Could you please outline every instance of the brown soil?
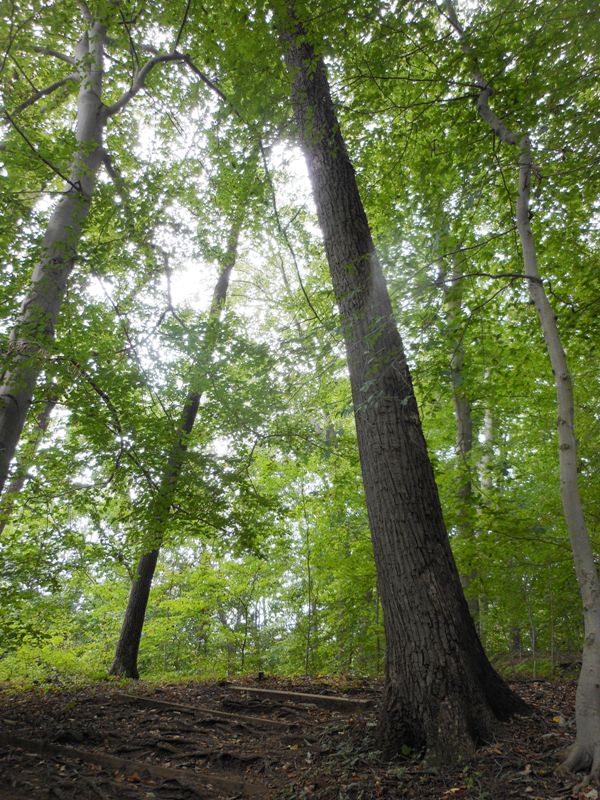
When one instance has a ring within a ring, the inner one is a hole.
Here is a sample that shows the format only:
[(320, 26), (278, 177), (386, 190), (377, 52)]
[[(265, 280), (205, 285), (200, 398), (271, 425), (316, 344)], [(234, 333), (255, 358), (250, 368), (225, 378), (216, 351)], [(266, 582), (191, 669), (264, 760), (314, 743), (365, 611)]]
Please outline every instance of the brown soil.
[[(246, 694), (225, 683), (154, 686), (139, 682), (126, 688), (105, 683), (87, 688), (0, 694), (0, 799), (5, 800), (184, 800), (252, 797), (327, 800), (369, 800), (373, 798), (423, 800), (510, 800), (517, 798), (548, 800), (570, 797), (575, 781), (560, 777), (556, 771), (559, 754), (573, 739), (574, 684), (524, 680), (514, 687), (532, 705), (533, 713), (500, 729), (497, 740), (480, 748), (472, 762), (442, 773), (425, 766), (415, 753), (395, 762), (382, 762), (374, 744), (376, 705), (324, 707), (313, 698), (309, 704), (291, 696)], [(267, 679), (259, 687), (376, 701), (380, 687), (372, 681), (349, 684)], [(577, 795), (583, 800), (593, 800), (599, 796), (589, 789)], [(153, 699), (144, 703), (128, 698), (127, 694)]]

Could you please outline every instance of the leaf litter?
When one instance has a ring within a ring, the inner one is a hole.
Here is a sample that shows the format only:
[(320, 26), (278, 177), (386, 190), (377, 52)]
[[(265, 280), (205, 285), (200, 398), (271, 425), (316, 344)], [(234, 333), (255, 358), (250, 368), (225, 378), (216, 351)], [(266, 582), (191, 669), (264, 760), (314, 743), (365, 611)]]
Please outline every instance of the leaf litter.
[[(378, 681), (364, 679), (352, 682), (270, 678), (261, 682), (261, 688), (279, 692), (256, 692), (251, 679), (244, 681), (161, 685), (138, 682), (125, 688), (107, 682), (82, 688), (0, 693), (0, 799), (7, 800), (186, 800), (261, 797), (277, 800), (370, 800), (374, 798), (422, 800), (512, 800), (520, 797), (535, 800), (599, 800), (595, 786), (573, 793), (577, 781), (556, 772), (562, 752), (574, 740), (574, 683), (522, 680), (513, 686), (532, 707), (532, 713), (500, 727), (496, 740), (480, 747), (471, 761), (446, 770), (436, 770), (424, 763), (419, 754), (407, 752), (394, 762), (383, 762), (376, 744)], [(293, 692), (324, 696), (306, 703)], [(368, 704), (344, 704), (343, 698), (374, 701)]]

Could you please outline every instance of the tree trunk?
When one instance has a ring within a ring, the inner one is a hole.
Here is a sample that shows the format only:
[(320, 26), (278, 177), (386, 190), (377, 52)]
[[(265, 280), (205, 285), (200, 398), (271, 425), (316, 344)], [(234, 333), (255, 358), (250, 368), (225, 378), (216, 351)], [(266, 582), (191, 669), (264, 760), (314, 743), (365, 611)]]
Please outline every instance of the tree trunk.
[(0, 537), (12, 515), (15, 503), (20, 493), (23, 489), (29, 477), (28, 471), (35, 461), (36, 455), (49, 425), (52, 413), (58, 401), (58, 396), (52, 392), (45, 401), (43, 408), (37, 417), (35, 427), (28, 442), (22, 449), (13, 478), (6, 487), (0, 503)]
[(432, 467), (426, 448), (408, 366), (354, 174), (338, 125), (322, 60), (317, 58), (290, 6), (278, 23), (292, 85), (292, 101), (311, 181), (345, 339), (362, 471), (384, 617), (387, 645), (386, 675), (380, 722), (380, 743), (388, 757), (406, 746), (425, 749), (432, 761), (447, 762), (469, 755), (477, 742), (490, 739), (496, 717), (503, 718), (525, 707), (494, 671), (483, 651), (467, 607), (445, 529)]
[(584, 621), (584, 641), (581, 670), (576, 693), (576, 740), (565, 762), (565, 768), (572, 770), (590, 770), (585, 783), (600, 778), (600, 583), (585, 519), (578, 483), (577, 452), (574, 417), (574, 399), (572, 381), (555, 316), (539, 274), (535, 245), (531, 229), (529, 204), (532, 163), (529, 138), (524, 137), (519, 145), (521, 149), (517, 225), (522, 246), (525, 272), (529, 277), (529, 291), (538, 314), (554, 376), (557, 399), (560, 490), (565, 519), (571, 542), (576, 574), (582, 600)]
[(472, 71), (474, 81), (480, 88), (477, 104), (479, 114), (502, 142), (519, 148), (519, 179), (516, 220), (530, 296), (537, 312), (554, 376), (557, 400), (560, 485), (561, 500), (572, 549), (576, 575), (582, 600), (584, 621), (584, 641), (581, 670), (576, 695), (576, 740), (565, 761), (564, 768), (572, 771), (589, 770), (583, 785), (600, 778), (600, 583), (585, 519), (578, 483), (577, 460), (577, 443), (574, 424), (574, 397), (572, 381), (556, 318), (539, 273), (535, 242), (530, 223), (530, 202), (531, 180), (534, 168), (529, 137), (511, 130), (495, 113), (488, 103), (494, 90), (480, 72), (475, 55), (471, 51), (451, 0), (445, 0), (448, 19), (461, 40), (464, 52), (475, 59), (475, 67)]
[[(472, 504), (472, 463), (473, 426), (471, 404), (464, 385), (464, 367), (465, 355), (463, 343), (463, 334), (460, 328), (463, 288), (463, 281), (459, 273), (453, 273), (451, 286), (446, 281), (446, 277), (442, 271), (440, 277), (442, 284), (446, 307), (446, 320), (451, 350), (450, 371), (454, 412), (456, 427), (456, 450), (459, 460), (459, 484), (456, 492), (458, 511), (457, 533), (464, 540), (469, 540), (473, 549), (475, 534), (475, 528)], [(467, 565), (467, 570), (461, 574), (461, 583), (465, 593), (477, 577), (477, 571), (470, 560)], [(467, 597), (469, 609), (475, 623), (479, 628), (479, 597)]]
[(105, 25), (96, 22), (81, 38), (75, 50), (75, 57), (80, 83), (77, 110), (76, 151), (71, 165), (69, 181), (66, 189), (51, 215), (42, 245), (42, 255), (33, 273), (31, 286), (10, 339), (9, 351), (0, 378), (0, 493), (4, 486), (32, 399), (35, 386), (54, 338), (54, 329), (70, 275), (73, 269), (83, 226), (88, 214), (97, 173), (102, 160), (102, 138), (106, 119), (102, 102), (103, 50), (106, 33)]
[[(166, 467), (150, 512), (152, 521), (148, 537), (144, 544), (146, 549), (139, 558), (131, 588), (114, 659), (109, 672), (113, 675), (125, 676), (135, 679), (139, 678), (137, 663), (139, 648), (151, 586), (161, 546), (183, 465), (189, 437), (193, 428), (202, 395), (202, 389), (194, 387), (188, 391), (178, 426), (176, 439), (169, 454)], [(236, 258), (239, 235), (242, 221), (240, 214), (232, 225), (222, 270), (216, 283), (209, 314), (209, 324), (198, 361), (207, 363), (214, 349), (217, 326), (226, 300), (230, 277)]]

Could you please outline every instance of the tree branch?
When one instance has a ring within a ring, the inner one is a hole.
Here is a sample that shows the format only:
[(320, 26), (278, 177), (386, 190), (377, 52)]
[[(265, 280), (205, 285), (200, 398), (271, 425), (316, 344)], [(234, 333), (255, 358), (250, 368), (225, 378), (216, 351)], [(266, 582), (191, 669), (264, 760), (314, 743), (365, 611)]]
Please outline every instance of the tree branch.
[[(204, 73), (197, 67), (189, 55), (181, 54), (181, 58), (189, 67), (196, 76), (200, 78), (205, 85), (209, 88), (224, 102), (229, 105), (229, 100), (222, 90)], [(237, 112), (233, 112), (238, 116)]]
[(15, 130), (26, 143), (37, 157), (56, 174), (60, 177), (74, 190), (81, 193), (81, 186), (79, 182), (73, 182), (68, 178), (56, 167), (47, 159), (42, 155), (33, 143), (24, 132), (16, 123), (7, 111), (2, 111), (3, 115)]
[(13, 115), (19, 114), (27, 108), (35, 103), (40, 99), (51, 94), (55, 91), (63, 86), (70, 81), (74, 81), (78, 80), (78, 74), (73, 73), (57, 81), (42, 89), (35, 91), (30, 97), (14, 109), (11, 113)]
[(176, 61), (186, 61), (185, 57), (179, 53), (176, 52), (167, 54), (158, 55), (148, 61), (144, 65), (137, 73), (131, 87), (113, 104), (105, 107), (104, 113), (106, 117), (110, 117), (124, 108), (144, 87), (146, 78), (152, 69), (159, 64)]
[(457, 275), (449, 274), (444, 277), (443, 281), (456, 282), (466, 278), (477, 277), (486, 277), (492, 279), (522, 279), (531, 281), (535, 283), (542, 284), (541, 278), (527, 274), (507, 272), (493, 273), (478, 271), (475, 272), (461, 273)]
[[(519, 146), (519, 136), (508, 128), (497, 114), (490, 108), (489, 101), (494, 92), (490, 82), (486, 81), (479, 69), (477, 58), (474, 57), (474, 66), (472, 70), (472, 76), (475, 83), (481, 90), (477, 99), (477, 108), (481, 117), (492, 129), (503, 143)], [(458, 35), (463, 51), (466, 55), (473, 56), (471, 49), (467, 41), (465, 30), (459, 21), (452, 0), (445, 0), (446, 17)]]
[(54, 57), (67, 63), (73, 66), (77, 66), (77, 62), (73, 57), (51, 48), (36, 45), (31, 48), (33, 52)]
[(186, 6), (181, 24), (173, 47), (173, 51), (176, 51), (179, 45), (183, 32), (185, 26), (187, 21), (191, 4), (191, 0), (187, 0)]

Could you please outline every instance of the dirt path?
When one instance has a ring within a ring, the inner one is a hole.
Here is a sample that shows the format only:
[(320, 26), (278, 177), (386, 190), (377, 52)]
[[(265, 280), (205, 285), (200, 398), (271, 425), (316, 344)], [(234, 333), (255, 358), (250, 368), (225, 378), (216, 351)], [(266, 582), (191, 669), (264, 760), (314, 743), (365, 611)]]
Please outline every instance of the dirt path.
[[(375, 743), (377, 684), (350, 687), (269, 680), (248, 687), (223, 683), (154, 686), (137, 683), (125, 688), (105, 683), (84, 689), (0, 695), (0, 800), (180, 800), (252, 798), (318, 798), (322, 800), (369, 800), (379, 798), (508, 800), (513, 797), (546, 800), (569, 797), (572, 785), (555, 775), (556, 755), (572, 739), (573, 685), (525, 681), (516, 687), (535, 708), (531, 717), (518, 719), (501, 731), (497, 741), (481, 748), (471, 764), (441, 775), (412, 757), (392, 763), (381, 763)], [(581, 799), (595, 800), (599, 795), (580, 794)]]

